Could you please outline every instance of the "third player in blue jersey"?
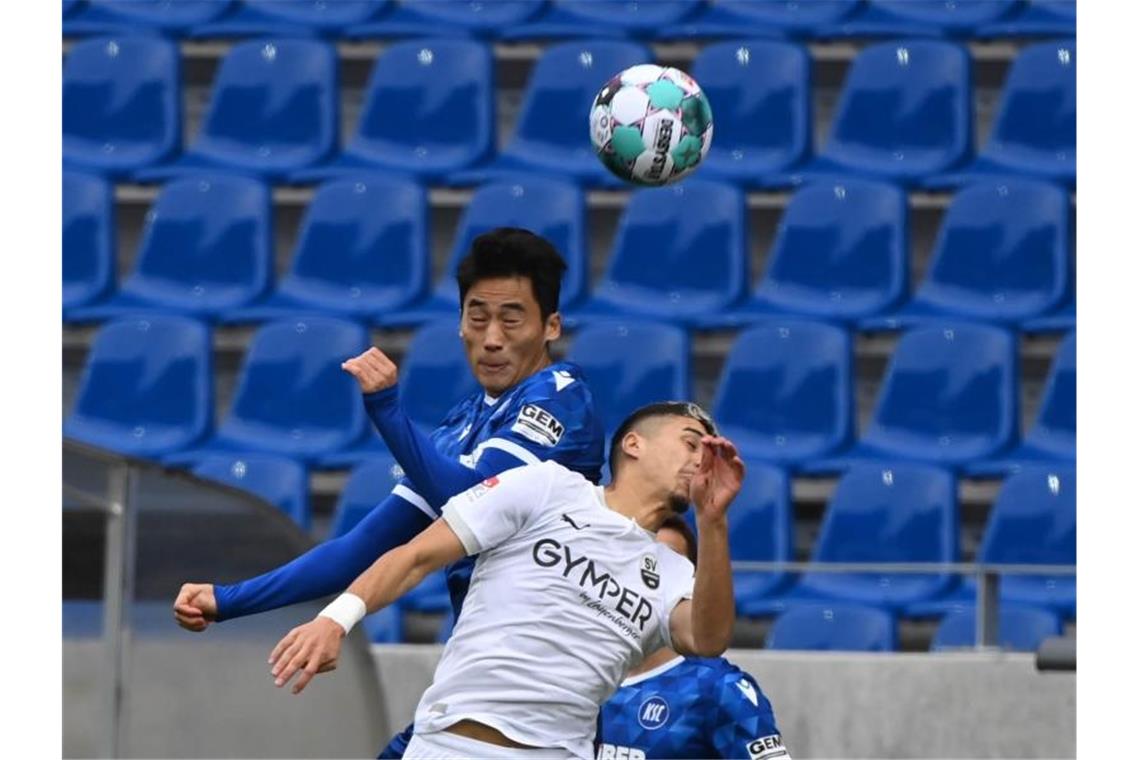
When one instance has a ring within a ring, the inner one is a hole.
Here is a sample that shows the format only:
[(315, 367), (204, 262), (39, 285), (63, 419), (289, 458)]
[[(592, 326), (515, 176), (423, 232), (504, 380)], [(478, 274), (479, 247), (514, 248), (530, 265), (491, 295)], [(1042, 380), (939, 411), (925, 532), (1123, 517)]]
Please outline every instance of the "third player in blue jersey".
[[(752, 760), (789, 760), (771, 705), (754, 678), (724, 658), (685, 658), (664, 648), (646, 658), (640, 669), (627, 678), (599, 712), (596, 760), (652, 760), (656, 758), (748, 758)], [(666, 542), (695, 562), (695, 539), (684, 521), (674, 516), (658, 532), (658, 540)]]

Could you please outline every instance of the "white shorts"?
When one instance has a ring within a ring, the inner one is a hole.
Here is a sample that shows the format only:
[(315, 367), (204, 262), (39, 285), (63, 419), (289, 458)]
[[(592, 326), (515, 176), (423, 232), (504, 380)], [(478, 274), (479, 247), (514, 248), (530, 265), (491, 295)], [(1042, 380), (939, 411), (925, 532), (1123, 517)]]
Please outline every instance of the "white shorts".
[(569, 760), (575, 757), (564, 749), (534, 748), (530, 749), (506, 747), (491, 744), (445, 731), (438, 731), (425, 734), (415, 733), (403, 754), (404, 760), (473, 760), (481, 758), (543, 760)]

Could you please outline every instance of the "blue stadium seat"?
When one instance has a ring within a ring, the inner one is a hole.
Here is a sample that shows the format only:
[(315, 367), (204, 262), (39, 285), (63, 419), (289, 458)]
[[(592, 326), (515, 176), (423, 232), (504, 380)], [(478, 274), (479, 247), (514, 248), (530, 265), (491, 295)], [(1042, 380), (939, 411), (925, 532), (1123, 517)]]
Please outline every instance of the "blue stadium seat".
[(64, 423), (64, 435), (100, 447), (139, 457), (158, 457), (192, 446), (209, 431), (213, 414), (213, 372), (211, 334), (203, 324), (178, 316), (155, 315), (125, 318), (108, 323), (96, 333), (79, 382), (74, 409)]
[[(1076, 565), (1076, 471), (1073, 466), (1056, 465), (1028, 466), (1006, 480), (994, 505), (978, 554), (981, 562), (996, 564), (1041, 564)], [(1076, 576), (1023, 576), (1006, 576), (1001, 579), (999, 597), (1002, 601), (1049, 607), (1068, 619), (1076, 616)]]
[(904, 334), (897, 345), (880, 388), (872, 419), (853, 450), (835, 457), (818, 459), (805, 465), (805, 471), (813, 473), (842, 471), (857, 461), (891, 459), (914, 460), (959, 468), (1001, 454), (1012, 444), (1018, 431), (1017, 344), (1015, 337), (1001, 328), (965, 323), (948, 323), (919, 327)]
[[(183, 36), (193, 27), (217, 19), (234, 8), (233, 0), (139, 0), (90, 0), (80, 6), (80, 10), (65, 17), (63, 25), (64, 37), (97, 34), (110, 34), (143, 31), (156, 32), (172, 36)], [(76, 6), (77, 2), (71, 1), (69, 5)]]
[[(772, 562), (794, 560), (794, 546), (791, 492), (789, 479), (783, 470), (762, 462), (753, 460), (746, 463), (747, 474), (741, 490), (728, 513), (730, 555), (733, 561)], [(783, 572), (733, 571), (733, 584), (737, 611), (743, 616), (751, 616), (752, 606), (782, 591), (791, 580), (791, 574)]]
[(461, 260), (469, 253), (475, 237), (498, 227), (521, 227), (545, 237), (558, 251), (567, 265), (560, 292), (560, 311), (573, 310), (584, 300), (588, 283), (588, 258), (585, 223), (585, 199), (580, 187), (562, 180), (521, 176), (515, 181), (492, 182), (477, 188), (463, 212), (445, 271), (428, 298), (404, 309), (377, 315), (376, 322), (389, 328), (416, 325), (446, 317), (457, 317), (460, 304), (455, 276)]
[(79, 4), (79, 0), (62, 0), (62, 13), (65, 18), (68, 14), (73, 12)]
[(311, 512), (309, 500), (309, 481), (307, 468), (297, 461), (284, 457), (262, 454), (235, 453), (226, 455), (219, 454), (207, 457), (198, 462), (193, 469), (195, 475), (248, 491), (276, 507), (306, 531), (311, 528)]
[[(1076, 565), (1076, 470), (1071, 464), (1027, 465), (1005, 480), (994, 504), (977, 555), (977, 561), (984, 564), (1053, 565)], [(1013, 603), (1047, 608), (1067, 619), (1076, 618), (1076, 575), (1019, 575), (1007, 574), (1000, 577), (998, 596), (1002, 604)], [(974, 578), (966, 578), (957, 591), (939, 599), (914, 605), (907, 609), (907, 615), (918, 617), (941, 614), (973, 603), (978, 592)]]
[(199, 38), (223, 38), (263, 36), (300, 36), (317, 35), (331, 37), (341, 36), (349, 27), (368, 22), (392, 6), (394, 0), (267, 0), (242, 0), (231, 13), (197, 25), (191, 30), (191, 36)]
[(896, 622), (891, 614), (880, 609), (855, 605), (806, 606), (789, 610), (777, 617), (768, 634), (766, 645), (767, 649), (788, 650), (869, 651), (890, 652), (898, 649)]
[(402, 471), (390, 454), (377, 454), (354, 467), (342, 489), (335, 507), (333, 519), (330, 529), (330, 537), (335, 538), (345, 535), (382, 500), (387, 497), (402, 475)]
[(548, 46), (533, 68), (517, 123), (515, 135), (500, 155), (488, 165), (453, 174), (450, 179), (456, 184), (477, 184), (488, 180), (536, 172), (570, 177), (593, 185), (619, 187), (623, 184), (605, 168), (597, 157), (589, 138), (588, 121), (590, 110), (598, 91), (608, 78), (633, 65), (651, 62), (654, 56), (647, 47), (636, 43), (616, 40), (584, 40)]
[(1008, 474), (1031, 464), (1074, 463), (1076, 456), (1076, 332), (1067, 335), (1057, 349), (1046, 383), (1034, 424), (1026, 434), (1023, 443), (1002, 458), (980, 462), (965, 469), (967, 473), (983, 477)]
[(785, 177), (775, 177), (764, 184), (798, 184), (810, 177), (854, 174), (869, 175), (909, 184), (954, 168), (970, 156), (972, 149), (973, 114), (970, 56), (964, 48), (952, 42), (912, 39), (887, 42), (869, 46), (859, 53), (849, 68), (827, 141), (818, 159)]
[(363, 618), (362, 624), (370, 642), (374, 644), (392, 644), (403, 643), (403, 613), (401, 608), (397, 603), (382, 609)]
[(302, 221), (289, 271), (269, 298), (224, 314), (227, 322), (265, 321), (296, 314), (315, 313), (366, 320), (373, 315), (401, 308), (423, 296), (426, 290), (430, 258), (426, 191), (414, 181), (394, 176), (365, 174), (328, 182), (317, 189)]
[(1015, 12), (1021, 0), (888, 0), (869, 0), (859, 11), (828, 30), (828, 35), (836, 37), (884, 37), (933, 36), (972, 37), (980, 28), (1008, 17)]
[(1034, 181), (1012, 180), (990, 180), (972, 185), (956, 193), (944, 217), (934, 246), (931, 263), (912, 300), (893, 313), (863, 320), (864, 329), (898, 329), (946, 319), (973, 319), (1012, 325), (1053, 312), (1073, 290), (1069, 276), (1072, 237), (1068, 194), (1056, 186)]
[[(1065, 333), (1075, 329), (1076, 323), (1075, 285), (1074, 282), (1073, 291), (1065, 301), (1055, 310), (1047, 314), (1027, 320), (1021, 324), (1022, 331), (1030, 334), (1047, 333)], [(1071, 264), (1071, 271), (1075, 268), (1075, 264)]]
[[(925, 465), (884, 463), (856, 466), (847, 471), (840, 480), (828, 506), (812, 558), (815, 562), (873, 563), (959, 562), (957, 485), (954, 477), (947, 471)], [(789, 596), (791, 600), (818, 599), (853, 602), (896, 610), (911, 604), (939, 597), (956, 584), (957, 576), (947, 573), (914, 574), (864, 573), (819, 573), (806, 573)]]
[(356, 25), (347, 30), (346, 35), (351, 38), (380, 39), (463, 34), (479, 37), (496, 37), (501, 33), (529, 20), (545, 8), (547, 0), (496, 0), (492, 2), (473, 2), (469, 0), (405, 0), (372, 22)]
[(461, 39), (430, 39), (396, 43), (384, 49), (374, 65), (356, 130), (345, 150), (330, 163), (295, 173), (293, 181), (307, 181), (372, 169), (414, 174), (433, 181), (487, 159), (493, 148), (495, 127), (493, 64), (490, 48), (479, 42)]
[(315, 316), (269, 323), (256, 330), (244, 360), (231, 406), (215, 436), (200, 447), (167, 459), (172, 464), (192, 463), (214, 453), (255, 451), (283, 455), (313, 463), (319, 458), (352, 445), (363, 436), (366, 420), (357, 382), (339, 367), (343, 361), (364, 351), (368, 345), (367, 331), (360, 325), (338, 319)]
[[(998, 630), (998, 646), (1005, 650), (1035, 652), (1046, 638), (1061, 635), (1063, 631), (1062, 620), (1053, 612), (1039, 608), (1010, 604), (999, 607)], [(975, 641), (976, 609), (971, 605), (965, 605), (946, 614), (939, 625), (931, 643), (931, 652), (974, 647)]]
[(996, 175), (1035, 177), (1074, 185), (1076, 181), (1076, 70), (1077, 56), (1075, 39), (1039, 43), (1026, 47), (1018, 54), (1008, 74), (990, 137), (976, 161), (966, 167), (927, 179), (923, 185), (938, 188), (955, 186)]
[(849, 442), (853, 428), (852, 342), (847, 332), (837, 326), (790, 319), (773, 319), (742, 332), (735, 341), (724, 366), (713, 404), (715, 418), (720, 421), (723, 434), (735, 442), (744, 456), (796, 465), (812, 458), (826, 456)]
[(756, 184), (763, 175), (787, 171), (805, 159), (812, 146), (811, 59), (802, 47), (784, 42), (753, 39), (726, 42), (705, 46), (695, 59), (691, 72), (710, 101), (715, 123), (715, 137), (699, 171), (704, 179), (722, 178), (746, 185)]
[(135, 172), (141, 181), (160, 180), (185, 174), (225, 170), (278, 179), (321, 162), (330, 154), (339, 139), (339, 101), (337, 79), (338, 60), (334, 49), (326, 43), (314, 40), (278, 38), (249, 41), (235, 45), (222, 61), (212, 87), (211, 98), (198, 136), (185, 154), (176, 162)]
[(100, 177), (64, 170), (62, 192), (62, 274), (63, 278), (62, 303), (65, 322), (68, 318), (69, 310), (99, 301), (111, 290), (116, 270), (116, 257), (113, 188)]
[(707, 4), (699, 13), (681, 23), (662, 28), (656, 36), (666, 39), (691, 38), (735, 38), (744, 35), (811, 37), (831, 28), (857, 10), (863, 0), (767, 0), (761, 3), (754, 0), (721, 0)]
[(63, 130), (63, 156), (65, 165), (119, 176), (167, 159), (181, 148), (182, 111), (179, 51), (174, 44), (161, 38), (125, 35), (95, 38), (76, 43), (64, 61), (62, 108)]
[(744, 295), (748, 280), (747, 228), (743, 194), (731, 185), (692, 178), (674, 186), (634, 191), (622, 215), (604, 275), (592, 299), (573, 316), (582, 319), (616, 316), (652, 318), (686, 325), (735, 306)]
[(772, 314), (798, 314), (830, 320), (851, 321), (880, 313), (894, 306), (902, 297), (908, 283), (909, 235), (907, 194), (890, 184), (851, 178), (833, 183), (812, 183), (796, 191), (787, 204), (768, 255), (766, 271), (747, 302), (737, 309), (700, 320), (700, 327), (731, 327), (750, 323)]
[[(334, 538), (345, 534), (391, 492), (404, 473), (389, 453), (376, 453), (355, 466), (339, 496), (330, 533)], [(366, 629), (374, 643), (395, 643), (401, 639), (402, 611), (404, 607), (411, 609), (446, 609), (450, 607), (450, 598), (447, 590), (445, 573), (441, 570), (431, 574), (418, 586), (402, 598), (399, 603), (365, 618)], [(375, 617), (373, 624), (367, 622)]]
[[(427, 324), (417, 329), (400, 363), (400, 403), (407, 415), (426, 433), (437, 427), (454, 405), (478, 390), (479, 386), (471, 372), (458, 331), (457, 316)], [(321, 458), (321, 467), (332, 468), (350, 467), (387, 451), (387, 447), (373, 426), (366, 423), (367, 433), (351, 447), (330, 452)]]
[(615, 322), (592, 324), (575, 333), (566, 359), (580, 365), (586, 375), (597, 410), (608, 439), (628, 415), (643, 405), (669, 399), (685, 400), (692, 397), (690, 343), (687, 332), (672, 325), (639, 321)]
[(144, 310), (170, 311), (212, 318), (250, 302), (264, 292), (272, 276), (272, 231), (270, 191), (259, 181), (238, 176), (205, 176), (178, 180), (164, 186), (148, 215), (134, 268), (117, 293), (105, 302), (71, 310), (70, 318), (80, 321), (98, 320)]
[(1027, 0), (1022, 10), (1008, 19), (993, 23), (978, 30), (978, 37), (1073, 37), (1076, 33), (1076, 0)]
[(682, 22), (701, 6), (701, 0), (657, 0), (653, 2), (630, 2), (626, 0), (553, 0), (548, 10), (535, 20), (506, 29), (501, 36), (505, 39), (560, 39), (628, 36), (641, 37), (653, 37), (662, 27)]

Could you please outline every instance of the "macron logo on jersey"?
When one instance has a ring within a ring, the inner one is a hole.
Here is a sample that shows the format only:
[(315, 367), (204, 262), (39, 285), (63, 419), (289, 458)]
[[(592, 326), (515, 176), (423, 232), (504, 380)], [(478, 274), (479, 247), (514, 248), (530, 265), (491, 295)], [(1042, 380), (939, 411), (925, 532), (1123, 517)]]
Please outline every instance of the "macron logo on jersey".
[(524, 437), (541, 445), (552, 447), (557, 445), (565, 431), (564, 425), (556, 418), (548, 412), (535, 404), (527, 404), (521, 409), (511, 430), (518, 433)]
[(758, 706), (758, 698), (754, 688), (748, 681), (743, 678), (735, 684), (742, 693), (754, 706)]
[(557, 370), (552, 372), (554, 379), (557, 393), (559, 392), (574, 382), (575, 382), (575, 378), (568, 372), (564, 370)]

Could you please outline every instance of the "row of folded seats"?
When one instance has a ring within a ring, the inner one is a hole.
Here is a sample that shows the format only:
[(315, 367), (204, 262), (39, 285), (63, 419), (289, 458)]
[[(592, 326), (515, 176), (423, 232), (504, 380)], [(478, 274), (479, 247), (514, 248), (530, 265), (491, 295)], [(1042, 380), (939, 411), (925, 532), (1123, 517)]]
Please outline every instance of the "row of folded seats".
[[(281, 182), (308, 183), (369, 169), (412, 174), (430, 183), (463, 186), (526, 173), (552, 174), (593, 187), (616, 187), (620, 184), (594, 156), (587, 129), (589, 111), (599, 87), (619, 70), (654, 60), (650, 49), (640, 42), (596, 39), (560, 43), (546, 48), (532, 70), (513, 137), (499, 152), (492, 49), (477, 40), (435, 38), (400, 42), (385, 48), (375, 63), (357, 124), (342, 147), (336, 48), (319, 40), (277, 37), (237, 43), (221, 62), (200, 131), (184, 150), (180, 55), (175, 43), (151, 36), (123, 34), (80, 41), (66, 55), (63, 79), (64, 164), (145, 183), (216, 170), (241, 172)], [(977, 152), (970, 53), (957, 42), (911, 38), (870, 45), (851, 64), (824, 145), (815, 147), (810, 56), (800, 44), (775, 40), (742, 39), (704, 46), (690, 69), (709, 97), (717, 135), (697, 177), (728, 181), (746, 188), (789, 188), (812, 178), (864, 175), (922, 188), (949, 189), (979, 178), (1025, 176), (1076, 185), (1076, 47), (1073, 39), (1035, 43), (1020, 50), (1008, 74), (991, 133)]]
[[(737, 612), (743, 618), (775, 618), (766, 642), (770, 648), (891, 651), (899, 648), (898, 621), (942, 620), (931, 642), (934, 650), (974, 645), (976, 579), (945, 573), (907, 574), (878, 573), (766, 572), (738, 570), (733, 573)], [(829, 504), (810, 559), (817, 562), (860, 563), (960, 562), (956, 480), (949, 471), (935, 466), (897, 462), (853, 465), (840, 479)], [(1075, 467), (1070, 463), (1028, 465), (1005, 479), (992, 510), (975, 561), (991, 565), (1076, 565)], [(793, 513), (787, 472), (771, 464), (750, 460), (744, 489), (729, 512), (730, 551), (733, 561), (773, 562), (793, 559)], [(1033, 650), (1048, 636), (1061, 634), (1064, 620), (1076, 620), (1075, 575), (1008, 575), (999, 580), (998, 645), (1008, 649)], [(303, 467), (290, 460), (266, 455), (215, 456), (194, 469), (197, 474), (251, 491), (288, 511), (308, 499)], [(352, 528), (397, 482), (401, 472), (391, 456), (378, 455), (354, 468), (339, 498), (330, 535), (339, 537)], [(366, 628), (375, 642), (400, 642), (404, 613), (447, 614), (451, 607), (442, 572), (429, 577), (398, 606), (368, 618)]]
[(117, 283), (113, 186), (95, 175), (65, 172), (63, 202), (63, 321), (96, 322), (142, 310), (187, 314), (224, 324), (257, 323), (298, 314), (323, 314), (390, 328), (411, 327), (459, 312), (454, 272), (475, 236), (497, 226), (524, 226), (550, 239), (569, 264), (562, 292), (562, 312), (571, 326), (611, 317), (656, 319), (698, 329), (734, 329), (778, 313), (842, 322), (861, 330), (896, 330), (947, 319), (984, 321), (1029, 332), (1064, 332), (1075, 325), (1075, 271), (1073, 213), (1067, 191), (1043, 181), (991, 179), (967, 185), (950, 198), (925, 276), (912, 291), (907, 193), (889, 183), (852, 179), (807, 183), (791, 195), (767, 255), (764, 275), (752, 286), (749, 231), (744, 192), (729, 184), (693, 179), (677, 186), (636, 191), (623, 212), (602, 279), (591, 289), (585, 195), (580, 187), (561, 180), (533, 177), (487, 183), (476, 189), (459, 222), (445, 273), (432, 285), (427, 191), (412, 179), (368, 173), (318, 186), (301, 222), (286, 274), (276, 279), (271, 190), (259, 180), (235, 175), (205, 175), (164, 184), (148, 213), (132, 270)]
[(646, 3), (627, 0), (496, 0), (489, 2), (453, 0), (177, 0), (62, 0), (64, 34), (69, 36), (94, 34), (139, 27), (181, 38), (221, 38), (268, 34), (301, 34), (346, 39), (369, 39), (449, 33), (504, 40), (528, 40), (591, 36), (671, 40), (701, 39), (750, 34), (822, 39), (830, 38), (919, 35), (977, 38), (1075, 34), (1076, 0), (809, 0), (655, 0)]
[[(1017, 338), (999, 327), (949, 322), (905, 331), (888, 363), (869, 424), (856, 434), (852, 337), (843, 327), (795, 318), (772, 318), (742, 331), (731, 346), (712, 401), (712, 412), (746, 457), (777, 463), (802, 474), (835, 473), (867, 460), (915, 460), (982, 477), (1011, 473), (1031, 464), (1075, 462), (1076, 396), (1076, 333), (1069, 333), (1057, 348), (1034, 420), (1021, 434)], [(296, 318), (270, 322), (255, 331), (239, 372), (232, 404), (219, 425), (214, 427), (214, 373), (210, 329), (186, 317), (156, 315), (118, 318), (95, 334), (64, 433), (116, 451), (178, 464), (194, 463), (214, 454), (261, 452), (289, 457), (319, 469), (346, 468), (387, 450), (366, 418), (355, 381), (339, 368), (343, 360), (367, 349), (369, 335), (361, 325), (326, 317)], [(616, 320), (595, 324), (575, 331), (565, 357), (585, 370), (604, 429), (612, 432), (632, 409), (656, 400), (693, 397), (689, 334), (673, 325)], [(478, 390), (450, 318), (417, 329), (401, 361), (401, 402), (412, 420), (431, 430), (456, 402)]]

